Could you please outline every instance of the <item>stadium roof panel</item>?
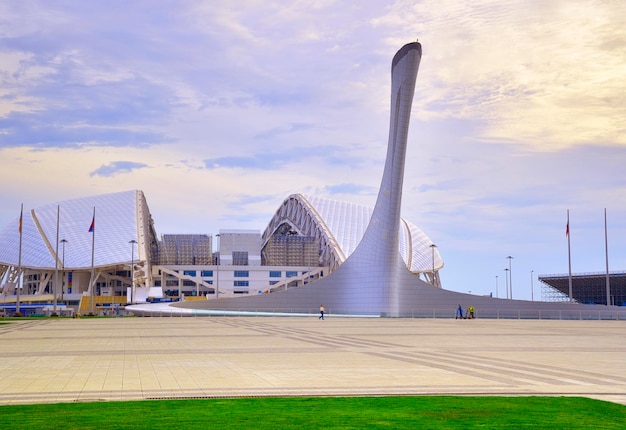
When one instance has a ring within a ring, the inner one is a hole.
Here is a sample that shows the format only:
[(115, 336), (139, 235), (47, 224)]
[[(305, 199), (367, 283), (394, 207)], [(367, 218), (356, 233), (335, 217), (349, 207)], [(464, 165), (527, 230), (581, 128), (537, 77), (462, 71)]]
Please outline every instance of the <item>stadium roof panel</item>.
[[(336, 261), (340, 264), (352, 254), (361, 241), (369, 223), (374, 209), (366, 206), (319, 197), (308, 197), (298, 194), (290, 196), (283, 202), (270, 222), (263, 236), (265, 241), (286, 222), (297, 227), (302, 234), (327, 238), (321, 242), (327, 247), (337, 246), (337, 250), (328, 249), (327, 252), (335, 252)], [(406, 265), (413, 272), (432, 272), (434, 258), (434, 267), (437, 271), (444, 266), (438, 248), (431, 249), (432, 240), (414, 224), (403, 218), (400, 224), (399, 237), (399, 250)]]
[[(86, 197), (49, 204), (24, 212), (23, 217), (23, 228), (21, 265), (25, 267), (36, 268), (54, 268), (57, 236), (57, 210), (59, 214), (59, 241), (66, 240), (64, 261), (66, 268), (82, 269), (91, 267), (92, 241), (95, 241), (94, 268), (130, 262), (131, 256), (129, 240), (137, 240), (138, 194), (144, 195), (141, 191), (132, 190), (123, 192)], [(19, 217), (0, 232), (0, 263), (17, 265), (19, 257), (19, 243), (20, 237), (18, 229)], [(95, 210), (95, 233), (89, 232)], [(59, 242), (59, 267), (62, 250)]]

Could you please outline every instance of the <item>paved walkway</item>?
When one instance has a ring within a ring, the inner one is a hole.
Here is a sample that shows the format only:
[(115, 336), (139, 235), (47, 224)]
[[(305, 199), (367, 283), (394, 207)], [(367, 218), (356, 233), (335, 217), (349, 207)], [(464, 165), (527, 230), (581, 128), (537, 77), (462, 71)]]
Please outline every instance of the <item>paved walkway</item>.
[(206, 317), (202, 318), (164, 318), (58, 319), (23, 321), (0, 325), (0, 404), (146, 399), (248, 396), (441, 394), (464, 395), (580, 395), (626, 404), (626, 323), (622, 321), (450, 320), (328, 318), (322, 322), (316, 317)]

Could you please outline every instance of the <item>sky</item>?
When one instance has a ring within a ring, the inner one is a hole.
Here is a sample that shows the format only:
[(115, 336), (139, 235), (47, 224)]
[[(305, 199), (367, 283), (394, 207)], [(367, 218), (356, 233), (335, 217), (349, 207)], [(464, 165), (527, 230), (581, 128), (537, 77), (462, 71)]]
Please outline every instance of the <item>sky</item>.
[[(381, 182), (388, 137), (391, 57), (405, 44), (419, 39), (423, 51), (411, 116), (403, 197), (402, 216), (419, 226), (437, 246), (446, 266), (439, 272), (444, 289), (504, 297), (510, 263), (513, 298), (540, 300), (543, 294), (537, 275), (568, 274), (568, 253), (573, 273), (600, 272), (611, 271), (626, 271), (626, 84), (626, 3), (622, 0), (423, 0), (196, 1), (192, 0), (158, 1), (7, 0), (0, 3), (0, 228), (17, 221), (21, 202), (27, 209), (65, 200), (132, 189), (143, 189), (158, 233), (218, 233), (220, 229), (263, 229), (288, 195), (300, 193), (373, 206)], [(569, 210), (570, 250), (565, 232)]]

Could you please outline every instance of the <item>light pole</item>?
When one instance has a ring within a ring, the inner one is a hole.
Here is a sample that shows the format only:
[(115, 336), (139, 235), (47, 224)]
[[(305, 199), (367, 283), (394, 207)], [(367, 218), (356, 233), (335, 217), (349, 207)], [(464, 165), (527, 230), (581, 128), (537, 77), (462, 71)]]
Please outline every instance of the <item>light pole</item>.
[(509, 273), (509, 269), (507, 268), (504, 269), (505, 273), (506, 291), (506, 297), (508, 300), (509, 296), (509, 276), (508, 278)]
[(534, 270), (531, 270), (530, 275), (531, 273), (531, 301), (534, 301), (534, 295), (533, 280), (533, 276)]
[(310, 283), (311, 269), (311, 243), (307, 243), (308, 246), (305, 248), (307, 252), (308, 261), (308, 265), (306, 281), (305, 284)]
[(496, 286), (496, 298), (499, 298), (498, 291), (498, 275), (495, 276)]
[(62, 277), (61, 296), (61, 300), (63, 303), (63, 299), (65, 280), (65, 266), (64, 262), (65, 258), (65, 244), (68, 242), (65, 238), (60, 241), (62, 245), (62, 270), (63, 268)]
[(511, 262), (513, 258), (512, 256), (508, 256), (507, 258), (509, 261), (509, 274), (510, 280), (509, 284), (510, 294), (510, 299), (513, 299), (512, 294), (512, 271)]
[(432, 285), (435, 285), (435, 250), (436, 246), (435, 244), (431, 244), (430, 246), (432, 253)]
[(134, 248), (136, 243), (137, 245), (137, 241), (133, 239), (133, 240), (128, 241), (131, 246), (131, 296), (130, 301), (133, 305), (136, 299), (135, 296), (134, 268)]
[[(219, 297), (219, 276), (220, 256), (221, 256), (219, 246), (217, 243), (219, 241), (216, 241), (217, 254), (216, 255), (216, 277), (215, 294), (215, 298), (218, 299)], [(216, 234), (216, 238), (220, 238), (220, 234)]]

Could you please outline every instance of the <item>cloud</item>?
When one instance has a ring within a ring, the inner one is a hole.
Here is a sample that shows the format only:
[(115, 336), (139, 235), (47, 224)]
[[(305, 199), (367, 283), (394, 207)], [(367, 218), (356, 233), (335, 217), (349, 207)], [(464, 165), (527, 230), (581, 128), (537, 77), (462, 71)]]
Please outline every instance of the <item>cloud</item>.
[(626, 87), (622, 84), (623, 66), (626, 55), (626, 34), (620, 24), (626, 15), (626, 3), (615, 1), (602, 2), (553, 0), (549, 2), (453, 1), (415, 3), (409, 0), (396, 2), (387, 15), (374, 20), (374, 26), (412, 28), (423, 37), (424, 53), (417, 94), (418, 115), (452, 118), (470, 118), (483, 120), (483, 127), (478, 137), (490, 141), (523, 143), (537, 150), (556, 150), (573, 145), (608, 142), (626, 143), (626, 127), (623, 121), (623, 110), (615, 107), (626, 105)]
[[(25, 146), (39, 148), (94, 146), (147, 146), (167, 141), (167, 136), (145, 130), (119, 127), (114, 125), (102, 126), (84, 123), (65, 123), (60, 119), (63, 115), (58, 112), (54, 114), (47, 113), (37, 114), (14, 113), (7, 118), (0, 118), (0, 147), (4, 148)], [(100, 117), (100, 122), (104, 119)]]
[(116, 161), (102, 166), (95, 170), (90, 173), (90, 176), (98, 176), (109, 177), (114, 176), (121, 173), (129, 173), (135, 170), (141, 169), (149, 167), (147, 164), (135, 162), (127, 161)]
[(280, 145), (275, 144), (270, 147), (266, 147), (262, 150), (249, 155), (220, 157), (204, 159), (203, 163), (207, 169), (231, 168), (240, 169), (273, 170), (298, 166), (305, 166), (309, 170), (318, 169), (321, 165), (340, 164), (346, 168), (361, 166), (364, 162), (364, 156), (355, 153), (355, 147), (322, 145), (315, 147), (288, 145), (283, 145), (282, 152), (274, 152), (273, 148)]
[(361, 184), (347, 183), (324, 187), (326, 192), (332, 195), (353, 195), (360, 194), (371, 195), (375, 195), (378, 191), (376, 187), (365, 186)]
[(0, 100), (0, 127), (4, 138), (0, 143), (1, 147), (18, 146), (62, 147), (88, 144), (106, 146), (148, 145), (163, 142), (168, 139), (164, 131), (156, 124), (163, 124), (178, 101), (172, 90), (165, 85), (122, 71), (100, 71), (101, 78), (94, 76), (77, 53), (67, 53), (53, 58), (43, 55), (39, 57), (33, 54), (22, 59), (20, 68), (0, 86), (0, 94), (5, 94)]

